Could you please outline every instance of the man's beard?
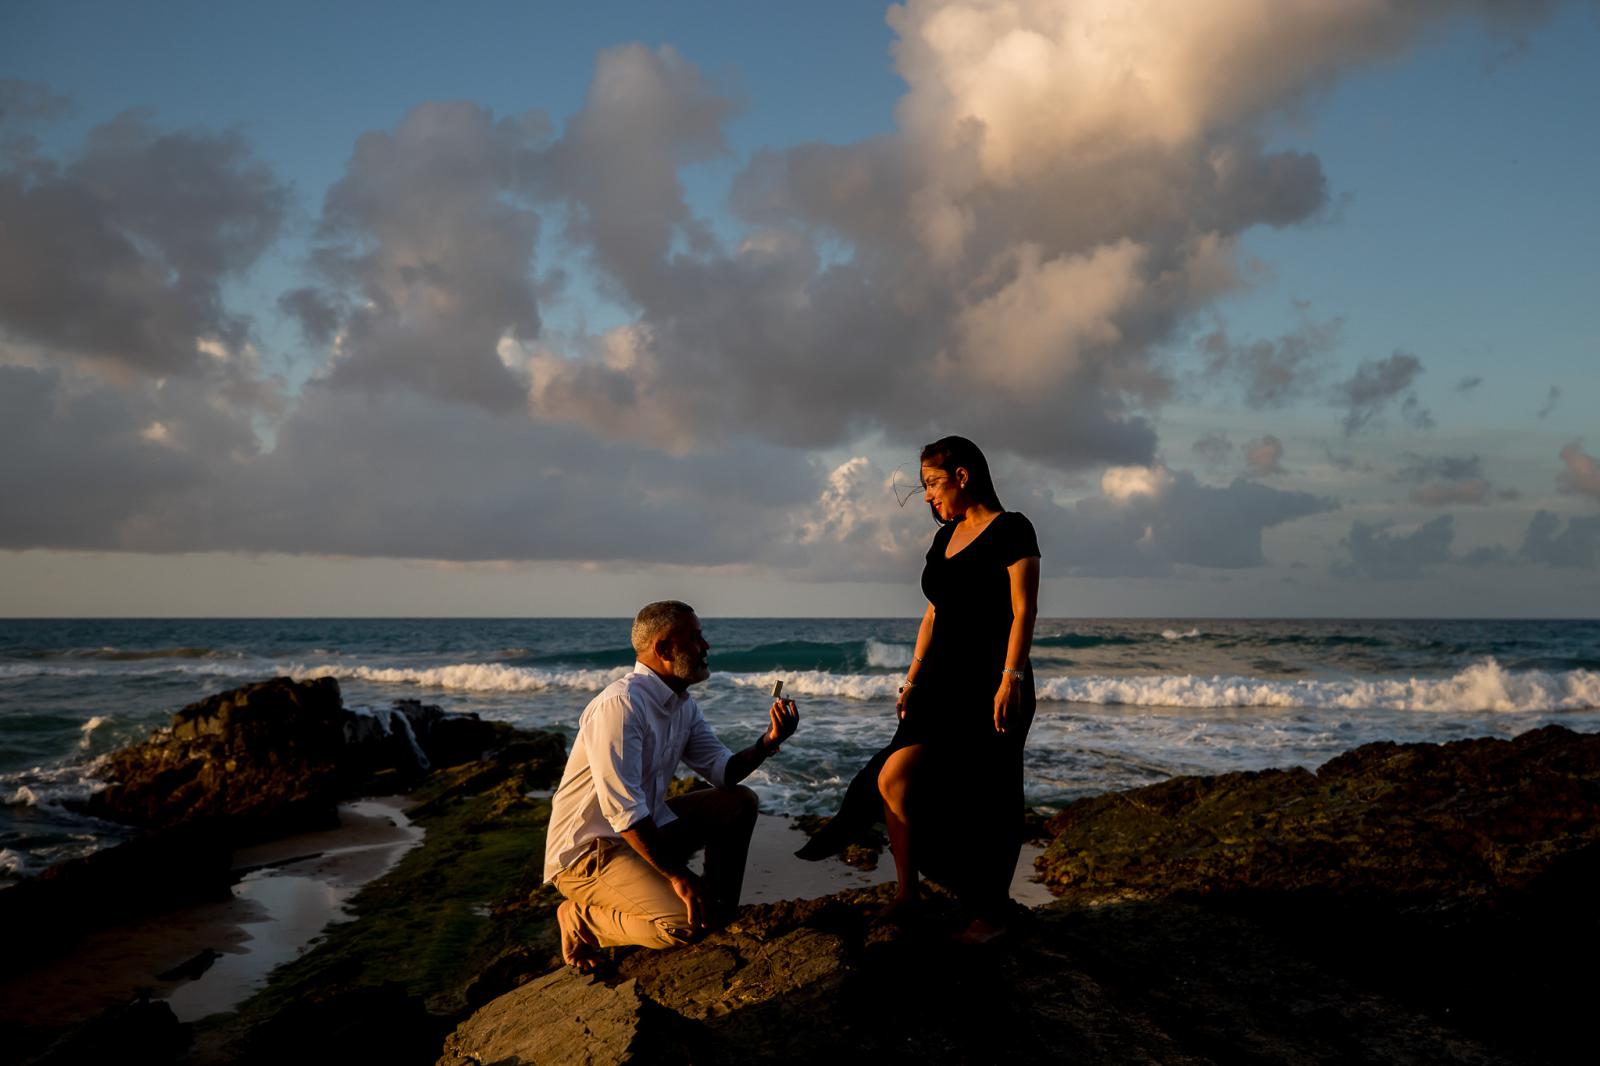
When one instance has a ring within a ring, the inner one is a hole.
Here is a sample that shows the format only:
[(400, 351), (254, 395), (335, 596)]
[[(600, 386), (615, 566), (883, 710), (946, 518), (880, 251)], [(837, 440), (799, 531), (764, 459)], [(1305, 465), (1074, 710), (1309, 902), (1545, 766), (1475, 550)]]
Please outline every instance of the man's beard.
[(699, 655), (688, 649), (675, 648), (671, 662), (673, 676), (688, 685), (708, 680), (711, 672), (707, 663)]

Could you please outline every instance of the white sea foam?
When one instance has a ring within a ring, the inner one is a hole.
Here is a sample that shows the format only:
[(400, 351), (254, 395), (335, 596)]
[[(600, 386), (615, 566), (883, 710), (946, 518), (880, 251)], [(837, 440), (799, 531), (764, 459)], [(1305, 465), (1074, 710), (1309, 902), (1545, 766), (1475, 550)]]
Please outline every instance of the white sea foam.
[(330, 663), (318, 665), (293, 665), (284, 667), (283, 672), (298, 680), (327, 676), (390, 684), (406, 684), (452, 690), (487, 692), (522, 692), (556, 688), (571, 688), (597, 691), (628, 672), (628, 668), (576, 670), (557, 670), (510, 666), (499, 663), (460, 663), (428, 668), (387, 668)]
[(80, 727), (81, 736), (79, 746), (81, 750), (87, 750), (91, 745), (93, 732), (112, 721), (108, 716), (94, 715)]
[(713, 679), (742, 688), (769, 688), (775, 679), (784, 679), (786, 694), (866, 700), (871, 699), (893, 698), (901, 680), (898, 675), (885, 675), (835, 674), (823, 671), (808, 671), (794, 672), (774, 671), (754, 673), (737, 673), (714, 675)]
[(1196, 638), (1202, 635), (1200, 631), (1196, 628), (1192, 628), (1186, 631), (1181, 631), (1170, 629), (1163, 630), (1161, 635), (1165, 639), (1171, 641)]
[(86, 780), (72, 783), (49, 786), (38, 784), (18, 786), (7, 801), (8, 805), (33, 807), (41, 809), (59, 809), (65, 801), (84, 801), (97, 789)]
[(891, 669), (908, 668), (912, 663), (913, 646), (905, 644), (886, 643), (870, 639), (866, 642), (868, 666)]
[(1508, 672), (1492, 659), (1485, 659), (1449, 677), (1364, 680), (1270, 680), (1239, 676), (1058, 677), (1044, 680), (1037, 689), (1040, 699), (1079, 703), (1201, 708), (1208, 707), (1294, 707), (1442, 712), (1449, 711), (1546, 712), (1600, 708), (1600, 672), (1582, 670), (1554, 673), (1539, 671)]
[(10, 849), (0, 849), (0, 876), (22, 877), (32, 872), (33, 868), (24, 854)]

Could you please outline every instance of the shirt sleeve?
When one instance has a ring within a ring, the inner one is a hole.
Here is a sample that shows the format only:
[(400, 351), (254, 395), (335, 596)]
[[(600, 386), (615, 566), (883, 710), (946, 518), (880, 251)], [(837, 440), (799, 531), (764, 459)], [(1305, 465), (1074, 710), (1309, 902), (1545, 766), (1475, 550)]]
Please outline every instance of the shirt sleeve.
[(642, 733), (644, 723), (632, 707), (628, 695), (624, 693), (597, 706), (580, 732), (601, 814), (615, 831), (622, 832), (651, 815), (642, 784)]
[(704, 777), (716, 788), (725, 787), (725, 768), (732, 753), (716, 736), (704, 718), (696, 703), (693, 707), (693, 716), (682, 760), (691, 769)]
[(1012, 517), (1005, 532), (1002, 556), (1007, 567), (1021, 559), (1041, 556), (1036, 534), (1032, 522), (1019, 512), (1009, 512)]

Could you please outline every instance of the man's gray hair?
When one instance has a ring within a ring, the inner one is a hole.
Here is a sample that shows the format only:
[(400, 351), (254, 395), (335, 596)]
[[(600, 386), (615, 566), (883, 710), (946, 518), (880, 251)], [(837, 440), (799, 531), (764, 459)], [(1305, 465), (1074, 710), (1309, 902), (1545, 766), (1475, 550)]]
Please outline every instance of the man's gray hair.
[(653, 648), (661, 634), (696, 614), (694, 609), (686, 603), (674, 600), (652, 602), (642, 608), (636, 616), (632, 626), (631, 639), (634, 650), (640, 657)]

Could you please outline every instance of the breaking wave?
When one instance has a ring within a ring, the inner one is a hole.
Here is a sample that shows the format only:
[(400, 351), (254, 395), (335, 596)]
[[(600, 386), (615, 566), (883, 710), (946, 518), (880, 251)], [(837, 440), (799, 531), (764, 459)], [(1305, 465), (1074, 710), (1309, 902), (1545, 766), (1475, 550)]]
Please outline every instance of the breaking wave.
[[(1519, 712), (1564, 711), (1600, 708), (1600, 672), (1585, 670), (1558, 672), (1508, 670), (1487, 658), (1446, 678), (1284, 680), (1237, 676), (1162, 675), (1053, 677), (1039, 680), (1037, 690), (1040, 701), (1187, 708), (1238, 707), (1362, 708), (1404, 711), (1496, 711)], [(464, 663), (430, 668), (384, 668), (335, 665), (293, 667), (289, 674), (299, 679), (328, 675), (376, 682), (481, 692), (520, 692), (556, 688), (597, 691), (628, 671), (624, 668), (605, 670), (552, 670), (487, 663)], [(709, 684), (762, 689), (781, 677), (789, 694), (857, 700), (892, 699), (900, 681), (899, 674), (843, 674), (820, 670), (715, 672)]]
[(1508, 671), (1493, 659), (1485, 659), (1448, 677), (1433, 679), (1270, 680), (1240, 676), (1057, 677), (1044, 680), (1038, 687), (1039, 699), (1075, 703), (1197, 708), (1220, 707), (1282, 707), (1395, 710), (1400, 711), (1454, 711), (1543, 712), (1600, 708), (1600, 672), (1581, 670), (1553, 673), (1538, 671)]

